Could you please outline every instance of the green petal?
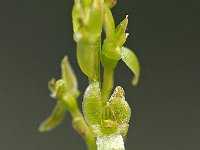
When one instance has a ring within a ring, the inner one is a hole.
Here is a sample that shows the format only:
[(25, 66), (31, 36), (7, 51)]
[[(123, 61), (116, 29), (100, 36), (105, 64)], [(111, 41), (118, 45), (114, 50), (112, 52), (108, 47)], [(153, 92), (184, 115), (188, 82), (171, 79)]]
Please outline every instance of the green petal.
[(129, 68), (131, 69), (135, 76), (134, 77), (132, 81), (133, 86), (134, 85), (138, 85), (137, 84), (139, 80), (140, 72), (140, 68), (138, 59), (134, 53), (134, 52), (129, 49), (125, 47), (122, 47), (122, 59)]
[(51, 130), (60, 124), (64, 118), (64, 117), (66, 113), (66, 107), (62, 104), (63, 103), (58, 101), (53, 111), (49, 117), (44, 121), (41, 124), (39, 128), (39, 131), (42, 132), (46, 132)]

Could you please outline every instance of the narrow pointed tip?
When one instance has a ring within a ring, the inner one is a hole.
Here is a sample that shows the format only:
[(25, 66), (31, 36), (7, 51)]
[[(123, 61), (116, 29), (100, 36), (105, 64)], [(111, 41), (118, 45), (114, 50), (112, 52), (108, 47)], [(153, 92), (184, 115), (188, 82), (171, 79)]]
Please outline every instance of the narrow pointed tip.
[(55, 127), (51, 126), (48, 126), (46, 121), (45, 121), (41, 123), (38, 129), (38, 130), (40, 133), (44, 133), (49, 131), (53, 129)]
[(45, 128), (43, 124), (41, 124), (38, 129), (39, 132), (42, 133), (49, 131), (47, 130), (49, 129)]
[(68, 61), (68, 56), (66, 54), (62, 60), (62, 63), (64, 63)]
[(132, 80), (132, 85), (136, 86), (137, 85), (139, 81), (139, 77), (134, 77)]

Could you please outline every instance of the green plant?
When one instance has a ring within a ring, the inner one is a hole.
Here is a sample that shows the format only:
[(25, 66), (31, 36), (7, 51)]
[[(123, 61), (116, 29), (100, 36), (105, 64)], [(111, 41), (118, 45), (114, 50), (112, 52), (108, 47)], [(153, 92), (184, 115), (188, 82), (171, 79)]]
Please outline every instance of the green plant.
[[(41, 132), (49, 131), (57, 126), (64, 118), (67, 111), (71, 114), (73, 127), (85, 140), (89, 149), (92, 150), (98, 149), (99, 150), (123, 150), (124, 148), (123, 136), (127, 134), (131, 114), (131, 110), (125, 98), (123, 89), (119, 86), (116, 87), (112, 95), (114, 71), (120, 58), (131, 70), (135, 74), (131, 84), (135, 85), (138, 83), (140, 72), (139, 63), (137, 58), (131, 50), (123, 46), (128, 35), (126, 31), (128, 23), (128, 16), (115, 28), (115, 23), (110, 9), (116, 4), (116, 0), (75, 0), (72, 12), (74, 39), (77, 44), (77, 57), (78, 63), (83, 73), (88, 77), (89, 85), (85, 91), (82, 104), (83, 110), (83, 116), (77, 104), (77, 99), (79, 95), (78, 84), (74, 73), (68, 61), (67, 55), (65, 56), (61, 63), (62, 75), (61, 79), (57, 80), (53, 79), (49, 81), (48, 87), (51, 92), (51, 96), (56, 99), (56, 105), (51, 115), (40, 125), (39, 130)], [(105, 30), (106, 37), (101, 48), (101, 40), (102, 28), (106, 29)], [(102, 63), (103, 69), (103, 83), (101, 80), (100, 67)]]

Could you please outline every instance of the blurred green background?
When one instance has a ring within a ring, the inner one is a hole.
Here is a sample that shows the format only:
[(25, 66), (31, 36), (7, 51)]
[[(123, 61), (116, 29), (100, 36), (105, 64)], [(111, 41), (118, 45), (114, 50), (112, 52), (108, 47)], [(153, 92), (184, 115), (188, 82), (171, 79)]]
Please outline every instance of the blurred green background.
[[(200, 132), (199, 127), (200, 101), (200, 89), (199, 85), (200, 67), (199, 59), (200, 39), (200, 27), (199, 22), (200, 6), (198, 1), (158, 0), (119, 0), (118, 5), (112, 10), (117, 24), (128, 14), (129, 18), (128, 32), (130, 34), (125, 45), (133, 50), (139, 57), (141, 64), (141, 79), (138, 87), (132, 87), (130, 83), (132, 77), (132, 73), (124, 64), (120, 62), (116, 70), (115, 83), (124, 87), (126, 94), (126, 98), (132, 108), (132, 117), (129, 132), (126, 141), (126, 146), (127, 150), (196, 150), (200, 149)], [(79, 83), (79, 88), (82, 93), (87, 86), (87, 79), (78, 68), (77, 62), (75, 56), (75, 43), (72, 37), (71, 8), (72, 10), (73, 0), (1, 0), (0, 3), (0, 117), (0, 150), (79, 150), (85, 149), (84, 141), (72, 130), (70, 116), (68, 115), (62, 125), (51, 132), (42, 134), (37, 131), (40, 122), (49, 115), (55, 103), (49, 96), (49, 92), (47, 88), (47, 82), (53, 77), (59, 78), (60, 74), (60, 62), (64, 55), (68, 55), (71, 63), (76, 73)], [(82, 95), (78, 101), (81, 104)]]

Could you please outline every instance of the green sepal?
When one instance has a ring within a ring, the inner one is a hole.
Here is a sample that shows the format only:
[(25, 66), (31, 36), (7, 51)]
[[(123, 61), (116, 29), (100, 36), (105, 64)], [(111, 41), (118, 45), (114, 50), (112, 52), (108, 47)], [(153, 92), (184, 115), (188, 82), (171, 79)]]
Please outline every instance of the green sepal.
[(58, 101), (53, 111), (49, 117), (44, 121), (43, 121), (39, 127), (39, 131), (42, 132), (46, 132), (51, 130), (59, 125), (62, 121), (63, 120), (66, 113), (67, 109), (63, 104), (62, 102)]
[(114, 114), (116, 118), (117, 123), (120, 124), (128, 123), (130, 119), (131, 114), (131, 110), (129, 105), (128, 105), (127, 101), (125, 101), (124, 93), (123, 89), (119, 86), (117, 86), (114, 91), (114, 92), (111, 97), (109, 101), (111, 107), (113, 108)]
[(66, 82), (66, 91), (71, 91), (69, 90), (77, 91), (78, 87), (77, 80), (73, 70), (72, 69), (70, 64), (68, 60), (68, 58), (69, 57), (65, 56), (62, 61), (61, 64), (62, 75), (62, 79)]
[(125, 63), (131, 70), (134, 74), (135, 75), (132, 81), (133, 86), (134, 85), (138, 85), (137, 84), (139, 80), (140, 72), (140, 68), (139, 61), (137, 57), (134, 53), (134, 52), (129, 49), (125, 47), (122, 47), (122, 59)]
[(100, 124), (101, 120), (101, 116), (102, 106), (100, 90), (99, 83), (97, 82), (92, 82), (87, 88), (84, 94), (83, 103), (82, 102), (83, 112), (86, 122), (91, 126), (94, 125), (96, 125)]
[(98, 47), (97, 46), (100, 41), (98, 41), (97, 44), (90, 44), (82, 42), (78, 43), (77, 46), (77, 53), (76, 53), (79, 66), (81, 70), (89, 79), (98, 81), (99, 75), (99, 69), (98, 71), (99, 65), (98, 61), (99, 59), (100, 51)]
[(121, 47), (125, 42), (127, 38), (128, 34), (126, 32), (127, 27), (128, 23), (128, 14), (125, 19), (118, 25), (115, 32), (116, 36), (117, 41), (116, 39), (116, 41), (118, 46)]

